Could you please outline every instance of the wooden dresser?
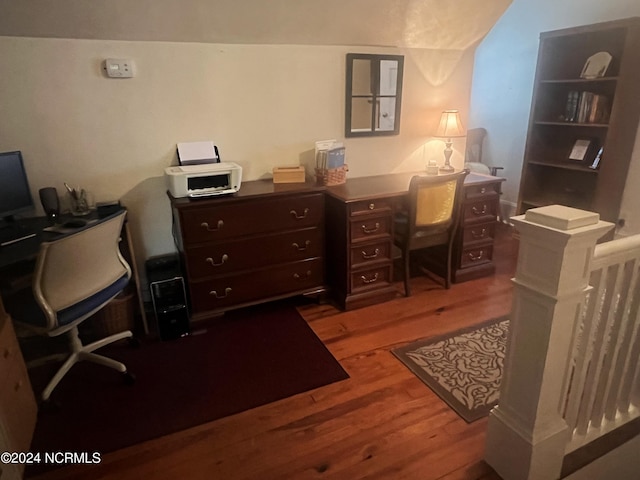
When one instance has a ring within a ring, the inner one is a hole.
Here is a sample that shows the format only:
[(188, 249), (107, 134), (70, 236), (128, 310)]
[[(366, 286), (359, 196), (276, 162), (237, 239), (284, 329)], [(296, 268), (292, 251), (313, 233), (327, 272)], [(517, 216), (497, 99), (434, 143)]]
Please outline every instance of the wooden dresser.
[(325, 258), (324, 237), (325, 221), (324, 188), (310, 182), (293, 184), (275, 184), (270, 180), (244, 182), (239, 192), (234, 195), (196, 199), (170, 197), (174, 222), (174, 235), (181, 257), (190, 299), (191, 319), (198, 320), (230, 309), (295, 295), (325, 292), (324, 262)]
[[(30, 446), (37, 418), (37, 406), (23, 359), (10, 317), (5, 311), (0, 298), (0, 452), (28, 452)], [(22, 478), (24, 464), (8, 464), (0, 462), (0, 479), (14, 479)]]
[(461, 218), (454, 246), (454, 261), (452, 275), (452, 280), (457, 283), (494, 274), (496, 265), (493, 263), (495, 230), (500, 206), (499, 202), (502, 182), (506, 179), (471, 173), (467, 178), (464, 185), (464, 196), (461, 211)]

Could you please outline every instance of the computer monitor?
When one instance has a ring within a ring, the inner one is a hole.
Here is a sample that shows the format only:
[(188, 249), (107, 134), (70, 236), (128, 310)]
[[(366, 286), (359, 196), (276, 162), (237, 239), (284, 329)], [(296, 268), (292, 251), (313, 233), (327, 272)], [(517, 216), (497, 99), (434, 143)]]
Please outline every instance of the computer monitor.
[(0, 218), (9, 223), (13, 221), (13, 216), (33, 209), (34, 205), (30, 190), (26, 173), (23, 162), (22, 156), (20, 151), (0, 153)]

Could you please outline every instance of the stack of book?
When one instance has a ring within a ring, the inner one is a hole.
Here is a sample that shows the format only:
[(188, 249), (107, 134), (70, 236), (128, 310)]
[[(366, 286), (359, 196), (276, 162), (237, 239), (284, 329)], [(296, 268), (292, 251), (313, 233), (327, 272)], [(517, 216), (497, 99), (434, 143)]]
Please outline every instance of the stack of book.
[(580, 123), (607, 123), (609, 115), (609, 101), (606, 96), (586, 91), (570, 91), (568, 94), (564, 117), (564, 121)]

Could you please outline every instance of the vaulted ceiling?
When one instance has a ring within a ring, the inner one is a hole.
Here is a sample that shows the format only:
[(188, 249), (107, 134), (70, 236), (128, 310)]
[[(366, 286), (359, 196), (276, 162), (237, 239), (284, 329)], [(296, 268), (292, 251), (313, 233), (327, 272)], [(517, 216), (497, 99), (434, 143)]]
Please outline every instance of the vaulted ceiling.
[(206, 0), (0, 0), (0, 36), (14, 36), (149, 41), (192, 42), (234, 44), (276, 44), (386, 46), (434, 49), (461, 50), (480, 42), (513, 0)]

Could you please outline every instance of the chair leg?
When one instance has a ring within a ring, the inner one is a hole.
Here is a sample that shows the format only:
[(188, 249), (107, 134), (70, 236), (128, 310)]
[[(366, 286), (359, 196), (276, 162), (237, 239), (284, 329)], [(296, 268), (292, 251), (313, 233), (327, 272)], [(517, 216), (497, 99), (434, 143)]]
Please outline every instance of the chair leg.
[(99, 340), (87, 345), (83, 345), (79, 337), (78, 327), (75, 327), (67, 332), (67, 336), (71, 353), (47, 385), (41, 395), (42, 402), (47, 402), (53, 391), (72, 366), (78, 362), (84, 360), (99, 364), (116, 370), (122, 373), (126, 373), (128, 368), (122, 363), (117, 361), (91, 352), (108, 344), (125, 338), (132, 337), (132, 331), (127, 331), (121, 332)]
[(126, 366), (122, 363), (107, 357), (93, 353), (87, 352), (80, 352), (80, 359), (82, 360), (89, 361), (103, 366), (108, 367), (123, 373), (127, 371)]
[(445, 277), (445, 287), (446, 289), (450, 289), (451, 285), (451, 281), (452, 259), (452, 245), (450, 244), (448, 248), (447, 259)]
[(41, 397), (42, 401), (46, 402), (55, 388), (70, 369), (74, 365), (79, 361), (79, 353), (77, 352), (72, 353), (58, 370), (54, 376), (49, 382), (42, 392)]
[(407, 247), (403, 250), (404, 270), (404, 280), (405, 296), (408, 297), (411, 295), (410, 286), (410, 251)]

